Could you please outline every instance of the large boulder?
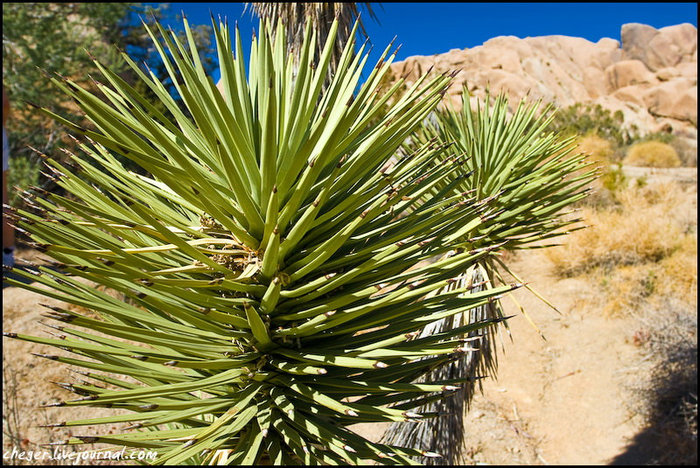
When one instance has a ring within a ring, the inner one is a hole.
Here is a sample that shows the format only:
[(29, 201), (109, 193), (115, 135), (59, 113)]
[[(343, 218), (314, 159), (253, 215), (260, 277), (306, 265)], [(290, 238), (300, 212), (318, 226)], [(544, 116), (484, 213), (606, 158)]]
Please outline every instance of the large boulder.
[(409, 85), (433, 67), (434, 73), (457, 71), (444, 100), (460, 108), (462, 87), (467, 84), (473, 101), (484, 97), (487, 88), (493, 93), (504, 92), (508, 94), (511, 106), (515, 106), (521, 98), (538, 99), (564, 107), (577, 103), (597, 103), (613, 112), (620, 109), (625, 118), (625, 128), (643, 133), (668, 130), (679, 136), (687, 137), (694, 132), (697, 118), (697, 30), (694, 25), (684, 24), (657, 29), (647, 25), (627, 24), (622, 27), (622, 43), (609, 38), (604, 38), (595, 43), (582, 38), (559, 36), (530, 37), (522, 39), (512, 36), (499, 36), (471, 49), (454, 49), (444, 54), (410, 57), (391, 66), (395, 76), (405, 76)]
[(642, 61), (638, 60), (625, 60), (612, 64), (604, 70), (609, 92), (613, 92), (618, 89), (632, 85), (641, 84), (655, 84), (659, 81), (655, 75), (650, 71)]
[(697, 43), (697, 29), (692, 25), (687, 23), (663, 28), (658, 30), (650, 26), (637, 23), (624, 24), (621, 33), (623, 54), (629, 59), (641, 60), (650, 70), (656, 71), (669, 66), (674, 66), (684, 60), (689, 61), (696, 51)]
[(660, 35), (668, 39), (678, 50), (681, 56), (681, 61), (688, 61), (693, 60), (693, 56), (696, 52), (697, 48), (697, 28), (691, 24), (687, 23), (665, 27), (659, 30)]
[(660, 117), (667, 117), (673, 119), (689, 122), (694, 125), (697, 125), (697, 85), (690, 80), (685, 78), (676, 78), (663, 83), (646, 91), (641, 97), (652, 115)]

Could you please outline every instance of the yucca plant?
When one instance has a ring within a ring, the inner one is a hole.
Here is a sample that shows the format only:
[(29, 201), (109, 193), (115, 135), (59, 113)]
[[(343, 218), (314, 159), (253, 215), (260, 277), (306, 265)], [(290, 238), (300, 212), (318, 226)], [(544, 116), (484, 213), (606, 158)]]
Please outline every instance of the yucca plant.
[[(472, 193), (477, 200), (488, 200), (492, 211), (474, 231), (470, 232), (470, 238), (462, 238), (463, 245), (471, 248), (487, 245), (501, 244), (504, 251), (550, 247), (556, 245), (542, 242), (567, 235), (572, 231), (585, 228), (571, 207), (591, 192), (590, 184), (599, 173), (593, 161), (587, 160), (585, 154), (577, 152), (575, 136), (564, 137), (546, 129), (556, 113), (553, 103), (542, 106), (541, 101), (529, 102), (523, 98), (511, 113), (505, 93), (493, 98), (487, 92), (483, 108), (471, 109), (468, 89), (465, 84), (462, 95), (463, 106), (459, 112), (450, 107), (436, 113), (435, 123), (423, 126), (413, 137), (414, 141), (406, 150), (427, 140), (453, 145), (446, 151), (454, 156), (468, 155), (461, 167), (461, 179), (454, 191)], [(499, 268), (517, 278), (514, 272), (495, 255), (487, 259), (487, 275), (500, 279)], [(549, 304), (540, 294), (528, 287), (535, 294)]]
[[(60, 322), (55, 339), (15, 334), (4, 335), (70, 351), (71, 356), (39, 354), (45, 358), (87, 369), (85, 381), (58, 384), (79, 397), (51, 405), (107, 407), (123, 411), (108, 417), (54, 423), (60, 427), (125, 423), (124, 433), (76, 435), (64, 444), (104, 443), (155, 450), (160, 463), (282, 464), (359, 463), (366, 459), (391, 464), (413, 463), (416, 456), (436, 456), (418, 447), (397, 447), (371, 442), (347, 428), (354, 423), (423, 420), (436, 415), (413, 410), (426, 403), (447, 398), (469, 381), (469, 377), (417, 384), (413, 380), (471, 350), (460, 336), (492, 324), (496, 320), (482, 320), (413, 340), (425, 325), (487, 304), (497, 295), (520, 286), (516, 283), (476, 293), (470, 284), (444, 291), (457, 275), (492, 253), (495, 246), (483, 241), (478, 249), (463, 249), (455, 243), (479, 227), (489, 206), (453, 189), (460, 183), (454, 158), (440, 158), (444, 144), (417, 145), (414, 152), (392, 163), (393, 154), (440, 101), (450, 77), (424, 78), (409, 89), (385, 114), (384, 105), (401, 83), (382, 95), (375, 90), (393, 57), (388, 48), (361, 84), (366, 55), (349, 40), (327, 87), (323, 85), (338, 25), (334, 23), (320, 57), (314, 58), (315, 34), (308, 25), (298, 60), (286, 54), (284, 29), (278, 28), (273, 42), (263, 22), (245, 68), (239, 33), (232, 42), (227, 24), (214, 24), (224, 93), (204, 74), (186, 22), (187, 44), (182, 44), (172, 32), (148, 30), (182, 99), (184, 111), (155, 77), (144, 73), (125, 55), (126, 61), (173, 115), (171, 122), (116, 74), (98, 64), (106, 83), (97, 83), (101, 97), (84, 90), (68, 79), (53, 78), (53, 82), (73, 98), (98, 130), (91, 132), (53, 115), (81, 138), (86, 157), (73, 156), (71, 168), (47, 157), (47, 166), (70, 197), (35, 192), (26, 195), (35, 211), (14, 211), (13, 220), (54, 263), (52, 268), (16, 271), (37, 283), (7, 282), (80, 307), (52, 307), (46, 316)], [(116, 153), (147, 169), (149, 177), (127, 171), (115, 158)], [(105, 288), (122, 294), (123, 301), (105, 292)]]
[[(454, 158), (465, 156), (461, 168), (435, 187), (436, 191), (443, 189), (455, 178), (460, 180), (450, 188), (452, 193), (472, 193), (477, 200), (490, 200), (491, 211), (469, 235), (458, 240), (458, 244), (465, 249), (499, 245), (501, 251), (548, 247), (542, 241), (567, 234), (583, 227), (567, 208), (588, 194), (588, 186), (597, 173), (581, 153), (575, 153), (574, 137), (565, 138), (545, 130), (553, 117), (552, 104), (541, 109), (541, 103), (523, 101), (510, 113), (506, 95), (501, 94), (495, 100), (487, 93), (483, 107), (471, 108), (468, 89), (465, 85), (462, 95), (462, 109), (458, 111), (451, 107), (435, 113), (430, 122), (417, 131), (404, 147), (404, 151), (412, 151), (431, 141), (441, 144), (452, 144), (446, 152)], [(422, 458), (424, 464), (460, 463), (465, 441), (463, 415), (474, 394), (475, 376), (496, 374), (495, 325), (473, 331), (462, 338), (472, 338), (479, 349), (455, 361), (442, 364), (418, 381), (425, 382), (454, 378), (471, 378), (471, 384), (463, 386), (457, 397), (433, 402), (422, 409), (444, 415), (425, 424), (395, 423), (386, 431), (385, 440), (389, 443), (414, 445), (441, 452), (445, 456), (438, 460)], [(481, 258), (456, 278), (456, 282), (444, 289), (468, 285), (487, 290), (506, 283), (504, 273), (521, 280), (497, 254)], [(420, 336), (431, 336), (470, 323), (503, 318), (500, 300), (438, 321), (423, 329)], [(526, 285), (536, 295), (553, 307), (544, 297)]]

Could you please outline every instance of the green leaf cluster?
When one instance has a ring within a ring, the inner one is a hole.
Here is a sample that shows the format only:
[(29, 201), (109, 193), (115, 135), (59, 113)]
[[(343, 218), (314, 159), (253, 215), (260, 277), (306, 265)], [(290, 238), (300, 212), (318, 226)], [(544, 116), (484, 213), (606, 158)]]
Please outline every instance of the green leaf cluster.
[(599, 104), (592, 104), (576, 103), (566, 108), (558, 109), (553, 113), (553, 117), (548, 126), (549, 131), (566, 136), (584, 135), (589, 133), (593, 133), (614, 143), (617, 148), (630, 144), (636, 135), (635, 129), (627, 130), (623, 129), (624, 116), (620, 110), (613, 113)]
[[(57, 406), (93, 406), (129, 410), (116, 416), (56, 423), (60, 426), (129, 423), (123, 434), (72, 436), (66, 444), (105, 443), (147, 448), (160, 454), (157, 463), (283, 464), (414, 463), (411, 457), (431, 455), (417, 449), (372, 443), (347, 428), (358, 422), (418, 421), (438, 415), (414, 411), (428, 402), (446, 398), (472, 378), (413, 383), (436, 367), (471, 351), (463, 337), (502, 319), (485, 319), (427, 336), (416, 336), (427, 325), (488, 304), (520, 284), (477, 290), (472, 283), (456, 283), (453, 279), (493, 254), (509, 233), (500, 231), (473, 248), (465, 241), (520, 218), (514, 207), (503, 220), (492, 211), (493, 196), (481, 200), (459, 186), (466, 178), (454, 157), (445, 157), (445, 144), (428, 142), (397, 158), (397, 151), (441, 101), (449, 76), (424, 77), (398, 96), (401, 80), (385, 93), (377, 90), (393, 58), (388, 47), (365, 79), (361, 81), (368, 54), (351, 39), (345, 46), (332, 76), (328, 71), (338, 26), (335, 21), (319, 57), (315, 53), (316, 34), (308, 24), (298, 58), (288, 55), (282, 25), (273, 36), (263, 22), (251, 47), (249, 64), (244, 63), (240, 36), (221, 23), (213, 25), (223, 80), (220, 93), (202, 63), (191, 29), (185, 20), (186, 41), (158, 26), (146, 26), (184, 108), (155, 74), (145, 72), (125, 53), (122, 58), (169, 112), (165, 115), (120, 75), (96, 61), (102, 76), (94, 93), (70, 78), (54, 77), (51, 81), (76, 102), (93, 126), (78, 125), (48, 109), (40, 109), (81, 137), (81, 153), (72, 156), (70, 165), (47, 159), (53, 178), (71, 197), (41, 191), (28, 196), (29, 210), (14, 210), (12, 218), (41, 251), (55, 260), (54, 268), (17, 271), (36, 283), (7, 282), (88, 309), (98, 317), (72, 308), (53, 308), (47, 315), (61, 323), (57, 338), (5, 335), (63, 349), (72, 355), (43, 355), (48, 359), (89, 369), (89, 381), (62, 385), (79, 396)], [(116, 157), (126, 158), (146, 170), (147, 176), (128, 170)], [(123, 294), (123, 302), (90, 285), (97, 284)], [(531, 193), (498, 183), (498, 193)], [(546, 215), (557, 207), (549, 203), (534, 213)], [(388, 112), (384, 104), (396, 97)]]
[(453, 235), (466, 248), (502, 244), (504, 249), (511, 250), (541, 246), (543, 241), (566, 234), (566, 228), (581, 220), (567, 216), (563, 209), (586, 197), (589, 185), (596, 175), (596, 170), (583, 154), (576, 154), (575, 136), (565, 137), (549, 129), (553, 121), (551, 104), (542, 108), (541, 102), (529, 102), (522, 100), (511, 112), (505, 94), (494, 97), (487, 94), (485, 102), (473, 110), (469, 103), (469, 93), (466, 85), (463, 90), (461, 111), (447, 108), (436, 113), (434, 120), (421, 128), (403, 150), (410, 151), (414, 146), (427, 143), (448, 144), (447, 155), (460, 164), (460, 171), (454, 173), (452, 193), (472, 193), (477, 200), (488, 200), (489, 211), (483, 215), (478, 228)]
[[(92, 61), (96, 58), (133, 86), (161, 113), (168, 113), (157, 97), (120, 58), (117, 48), (125, 50), (143, 69), (147, 66), (164, 81), (171, 92), (174, 86), (166, 80), (167, 72), (149, 37), (143, 30), (139, 16), (149, 23), (167, 17), (167, 4), (161, 4), (157, 8), (137, 3), (3, 3), (3, 86), (11, 101), (11, 111), (7, 124), (11, 159), (8, 177), (10, 187), (17, 186), (24, 189), (37, 184), (50, 191), (60, 190), (50, 179), (40, 175), (41, 161), (35, 150), (65, 161), (58, 149), (67, 148), (74, 152), (81, 151), (67, 136), (63, 127), (54, 120), (34, 111), (32, 105), (44, 107), (81, 126), (91, 126), (90, 121), (77, 114), (77, 107), (65, 93), (53, 86), (47, 86), (46, 70), (72, 79), (81, 86), (93, 90), (97, 89), (91, 79), (100, 73)], [(210, 73), (214, 68), (210, 39), (213, 33), (210, 26), (193, 27), (193, 35), (200, 50), (201, 59), (206, 70)], [(22, 206), (21, 198), (14, 196), (10, 201), (12, 206)], [(140, 169), (126, 159), (120, 159), (133, 170)]]

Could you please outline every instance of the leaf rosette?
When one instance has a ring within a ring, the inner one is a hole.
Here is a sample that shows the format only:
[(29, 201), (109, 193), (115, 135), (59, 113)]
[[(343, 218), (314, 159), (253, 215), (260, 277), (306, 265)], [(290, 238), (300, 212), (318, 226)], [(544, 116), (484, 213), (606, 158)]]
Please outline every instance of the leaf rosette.
[[(395, 152), (439, 102), (451, 77), (443, 75), (420, 80), (398, 97), (399, 81), (385, 94), (377, 89), (393, 58), (389, 47), (363, 80), (368, 53), (349, 40), (332, 75), (327, 71), (337, 28), (334, 23), (320, 57), (314, 55), (316, 36), (308, 25), (298, 58), (287, 55), (282, 26), (272, 34), (262, 22), (245, 67), (240, 36), (222, 23), (214, 25), (222, 79), (219, 88), (205, 74), (185, 20), (186, 44), (159, 26), (149, 31), (182, 101), (171, 96), (163, 85), (124, 54), (124, 59), (169, 111), (166, 117), (119, 76), (98, 63), (104, 83), (96, 82), (100, 94), (88, 92), (68, 79), (54, 78), (53, 82), (71, 96), (97, 129), (91, 132), (52, 114), (78, 136), (86, 156), (73, 156), (69, 166), (47, 158), (46, 165), (69, 196), (35, 192), (25, 194), (34, 210), (12, 212), (14, 222), (55, 265), (16, 272), (35, 282), (5, 281), (79, 307), (53, 307), (47, 316), (61, 322), (57, 338), (6, 335), (70, 351), (71, 356), (42, 355), (59, 362), (84, 368), (90, 381), (60, 385), (80, 396), (54, 405), (108, 407), (125, 411), (113, 416), (57, 423), (59, 427), (125, 423), (123, 434), (72, 436), (65, 444), (103, 443), (156, 450), (159, 464), (358, 463), (366, 459), (391, 464), (413, 463), (411, 457), (426, 455), (422, 450), (374, 443), (347, 429), (354, 423), (419, 420), (435, 415), (415, 413), (414, 408), (451, 395), (469, 379), (413, 383), (417, 378), (471, 350), (463, 336), (495, 322), (488, 319), (417, 339), (415, 333), (426, 325), (486, 304), (516, 284), (476, 292), (471, 284), (447, 288), (459, 274), (490, 254), (497, 244), (455, 249), (455, 240), (480, 227), (487, 204), (457, 190), (456, 159), (442, 156), (445, 146), (430, 140), (398, 159)], [(142, 175), (126, 170), (115, 155), (126, 157), (149, 173)]]

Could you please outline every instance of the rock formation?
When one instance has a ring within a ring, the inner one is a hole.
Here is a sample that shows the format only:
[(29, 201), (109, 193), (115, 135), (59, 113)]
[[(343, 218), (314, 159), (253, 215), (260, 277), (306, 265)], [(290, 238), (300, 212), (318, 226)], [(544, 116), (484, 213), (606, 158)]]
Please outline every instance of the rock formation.
[(641, 134), (660, 131), (668, 131), (697, 145), (697, 27), (687, 23), (658, 29), (642, 24), (623, 24), (621, 32), (622, 45), (616, 40), (604, 38), (595, 43), (582, 38), (559, 36), (530, 37), (523, 39), (512, 36), (501, 36), (486, 41), (483, 45), (464, 50), (454, 49), (446, 53), (430, 56), (415, 56), (391, 65), (394, 76), (405, 76), (409, 84), (433, 66), (433, 72), (458, 71), (446, 96), (457, 107), (461, 106), (461, 90), (466, 83), (475, 100), (483, 97), (487, 87), (493, 92), (506, 92), (512, 105), (525, 97), (551, 102), (560, 107), (566, 107), (577, 102), (597, 104), (613, 112), (619, 110), (624, 114), (624, 126), (635, 126)]

